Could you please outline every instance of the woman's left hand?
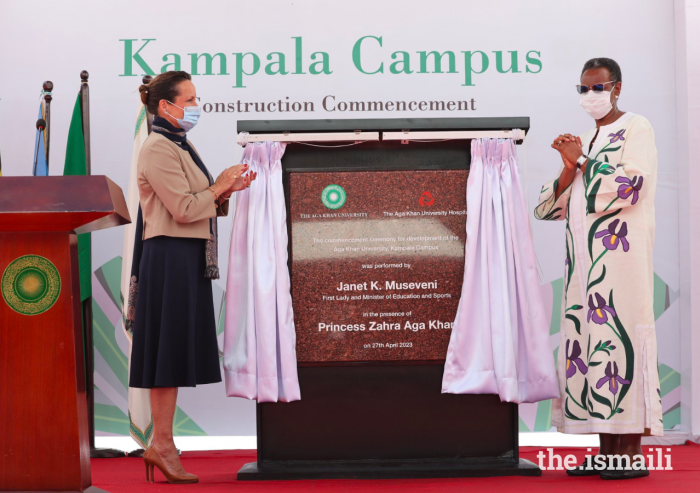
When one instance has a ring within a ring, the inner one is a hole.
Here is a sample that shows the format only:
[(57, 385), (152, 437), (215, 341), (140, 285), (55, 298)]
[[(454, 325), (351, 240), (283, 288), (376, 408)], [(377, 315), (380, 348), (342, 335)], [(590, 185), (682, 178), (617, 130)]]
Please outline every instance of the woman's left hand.
[(239, 177), (234, 183), (222, 196), (223, 198), (227, 198), (231, 196), (234, 192), (246, 189), (246, 188), (250, 187), (251, 183), (256, 179), (257, 173), (251, 171)]
[(558, 140), (551, 146), (555, 149), (560, 152), (563, 159), (570, 162), (575, 163), (582, 154), (581, 146), (579, 138), (575, 137), (574, 139), (564, 139)]

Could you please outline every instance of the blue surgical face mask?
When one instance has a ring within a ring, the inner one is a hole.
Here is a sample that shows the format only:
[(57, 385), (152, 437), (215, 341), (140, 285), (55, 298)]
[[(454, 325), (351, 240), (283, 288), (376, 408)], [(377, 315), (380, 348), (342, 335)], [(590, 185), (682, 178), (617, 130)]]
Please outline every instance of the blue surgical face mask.
[(178, 106), (171, 102), (166, 100), (166, 102), (183, 110), (184, 114), (182, 119), (178, 119), (166, 111), (165, 110), (166, 114), (176, 119), (176, 120), (179, 125), (185, 132), (189, 132), (196, 125), (201, 114), (201, 108), (198, 106), (188, 106), (183, 108)]

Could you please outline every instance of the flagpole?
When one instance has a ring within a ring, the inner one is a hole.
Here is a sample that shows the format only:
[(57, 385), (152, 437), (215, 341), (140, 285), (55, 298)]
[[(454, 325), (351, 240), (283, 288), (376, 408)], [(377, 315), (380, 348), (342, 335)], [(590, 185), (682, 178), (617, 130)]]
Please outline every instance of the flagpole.
[(86, 175), (91, 175), (90, 132), (89, 88), (88, 83), (89, 73), (85, 70), (80, 72), (81, 84), (80, 92), (82, 113), (83, 130), (85, 146), (86, 166)]
[[(145, 449), (140, 446), (138, 448), (127, 453), (128, 457), (140, 458), (144, 456)], [(150, 134), (152, 130), (153, 115), (146, 111), (146, 116), (147, 134)], [(129, 415), (131, 423), (133, 423), (131, 414), (132, 398), (131, 390), (129, 390), (129, 399), (128, 403), (129, 409)], [(146, 74), (142, 79), (142, 84), (147, 85), (152, 81), (152, 76)], [(130, 187), (131, 185), (131, 180), (136, 180), (136, 177), (130, 176)], [(138, 389), (143, 395), (145, 389)], [(150, 391), (147, 395), (150, 403)], [(123, 255), (123, 259), (127, 259), (127, 255)], [(131, 244), (133, 249), (133, 241), (132, 239)], [(131, 265), (127, 267), (130, 269)]]
[[(150, 134), (152, 130), (152, 124), (154, 116), (150, 112), (146, 111), (147, 128), (148, 134)], [(142, 84), (147, 85), (152, 81), (153, 77), (149, 75), (145, 75), (142, 79)]]
[[(92, 297), (87, 297), (82, 304), (82, 310), (84, 323), (85, 339), (85, 358), (87, 370), (86, 375), (87, 379), (86, 388), (88, 411), (89, 439), (90, 437), (91, 458), (95, 449), (94, 397), (94, 347), (92, 313)], [(81, 81), (80, 92), (82, 125), (84, 142), (86, 169), (86, 175), (91, 175), (90, 145), (89, 142), (89, 108), (86, 104), (86, 100), (89, 105), (89, 88), (87, 82), (89, 75), (86, 70), (80, 73)]]
[(51, 128), (50, 121), (50, 110), (52, 99), (52, 91), (54, 86), (51, 81), (45, 81), (43, 84), (44, 97), (45, 103), (45, 115), (44, 119), (46, 122), (46, 128), (44, 131), (46, 136), (45, 147), (46, 162), (47, 172), (47, 177), (49, 174), (49, 160), (50, 138), (50, 132)]
[[(83, 315), (85, 336), (86, 374), (87, 379), (86, 386), (86, 391), (88, 410), (88, 422), (91, 453), (91, 458), (95, 449), (94, 395), (94, 345), (92, 315), (92, 299), (89, 297), (82, 302), (82, 311)], [(80, 92), (82, 125), (84, 142), (86, 169), (86, 175), (91, 175), (90, 145), (89, 140), (90, 135), (89, 130), (89, 107), (85, 103), (89, 104), (89, 88), (87, 82), (89, 75), (87, 71), (82, 71), (80, 74), (81, 81)]]
[[(87, 375), (86, 389), (90, 446), (90, 458), (113, 458), (124, 457), (125, 453), (116, 449), (102, 448), (98, 449), (95, 445), (94, 380), (94, 347), (92, 301), (91, 295), (83, 301), (82, 307), (85, 335), (85, 348)], [(81, 83), (80, 92), (81, 110), (85, 155), (86, 175), (91, 175), (90, 113), (89, 99), (88, 72), (84, 70), (80, 72)]]

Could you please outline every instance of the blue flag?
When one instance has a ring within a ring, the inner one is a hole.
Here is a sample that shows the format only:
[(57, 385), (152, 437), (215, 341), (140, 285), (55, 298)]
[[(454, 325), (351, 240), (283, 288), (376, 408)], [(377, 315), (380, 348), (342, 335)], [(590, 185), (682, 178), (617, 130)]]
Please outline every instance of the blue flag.
[[(48, 167), (46, 151), (46, 137), (47, 139), (46, 129), (42, 130), (37, 129), (36, 138), (34, 144), (34, 149), (33, 176), (48, 176)], [(38, 119), (45, 119), (45, 113), (44, 104), (43, 100), (40, 104)]]

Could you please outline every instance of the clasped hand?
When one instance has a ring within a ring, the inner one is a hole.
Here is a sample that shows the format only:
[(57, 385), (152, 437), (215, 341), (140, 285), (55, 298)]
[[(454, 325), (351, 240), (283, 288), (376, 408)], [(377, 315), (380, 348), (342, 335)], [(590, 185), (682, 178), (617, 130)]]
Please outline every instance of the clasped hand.
[(555, 150), (559, 151), (563, 160), (564, 164), (567, 169), (575, 171), (577, 167), (576, 163), (579, 157), (583, 154), (581, 149), (582, 145), (580, 137), (567, 133), (559, 136), (554, 140), (551, 146)]
[(216, 181), (212, 187), (220, 198), (227, 199), (235, 192), (248, 188), (257, 177), (257, 173), (248, 170), (248, 165), (243, 164), (239, 164), (226, 169), (217, 177)]

